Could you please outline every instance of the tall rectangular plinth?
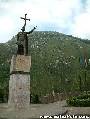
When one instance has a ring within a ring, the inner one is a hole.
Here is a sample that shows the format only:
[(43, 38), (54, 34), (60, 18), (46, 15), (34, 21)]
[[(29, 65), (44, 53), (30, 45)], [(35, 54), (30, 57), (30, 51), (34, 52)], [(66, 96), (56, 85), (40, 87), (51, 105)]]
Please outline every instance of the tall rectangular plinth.
[(29, 108), (30, 100), (30, 72), (31, 62), (31, 58), (30, 56), (18, 55), (16, 56), (14, 55), (11, 60), (10, 73), (9, 89), (9, 99), (8, 101), (9, 107), (13, 108), (17, 110), (18, 109), (27, 109)]

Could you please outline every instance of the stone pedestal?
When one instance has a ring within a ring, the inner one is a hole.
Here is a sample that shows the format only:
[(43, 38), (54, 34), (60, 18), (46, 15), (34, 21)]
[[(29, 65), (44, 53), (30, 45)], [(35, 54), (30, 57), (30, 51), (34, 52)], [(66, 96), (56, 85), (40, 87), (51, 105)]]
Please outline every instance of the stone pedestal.
[(31, 62), (31, 58), (30, 56), (18, 55), (16, 56), (14, 55), (11, 60), (10, 73), (9, 89), (9, 98), (8, 102), (9, 106), (10, 107), (14, 109), (27, 109), (29, 108), (30, 100), (30, 72)]

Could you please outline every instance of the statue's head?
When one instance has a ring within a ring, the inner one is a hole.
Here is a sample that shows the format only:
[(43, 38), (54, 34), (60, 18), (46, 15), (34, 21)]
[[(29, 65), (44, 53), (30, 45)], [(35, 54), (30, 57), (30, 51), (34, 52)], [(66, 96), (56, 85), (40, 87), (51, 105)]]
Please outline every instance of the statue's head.
[(21, 30), (22, 30), (23, 33), (25, 31), (25, 27), (23, 26)]

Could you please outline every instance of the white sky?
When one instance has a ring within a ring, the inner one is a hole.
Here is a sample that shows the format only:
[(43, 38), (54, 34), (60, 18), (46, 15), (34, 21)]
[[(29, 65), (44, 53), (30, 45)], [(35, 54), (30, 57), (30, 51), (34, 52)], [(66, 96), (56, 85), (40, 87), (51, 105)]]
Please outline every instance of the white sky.
[(32, 29), (33, 27), (37, 25), (37, 30), (42, 31), (54, 31), (61, 32), (67, 34), (71, 34), (75, 36), (87, 39), (90, 39), (90, 0), (0, 0), (0, 42), (5, 42), (9, 40), (15, 35), (19, 32), (22, 27), (24, 23), (24, 21), (20, 19), (20, 17), (24, 17), (24, 14), (27, 13), (27, 18), (29, 18), (31, 19), (30, 23), (28, 20), (27, 24), (26, 31), (28, 31)]

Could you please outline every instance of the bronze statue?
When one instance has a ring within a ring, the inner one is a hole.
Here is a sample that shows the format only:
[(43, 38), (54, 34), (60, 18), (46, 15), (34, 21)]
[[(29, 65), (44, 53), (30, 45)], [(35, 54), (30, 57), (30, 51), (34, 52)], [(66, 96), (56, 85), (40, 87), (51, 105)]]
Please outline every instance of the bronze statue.
[(21, 30), (23, 30), (17, 34), (17, 43), (18, 47), (17, 54), (22, 55), (28, 55), (28, 36), (27, 35), (31, 33), (35, 30), (37, 26), (32, 29), (31, 31), (27, 32), (25, 32), (26, 20), (29, 20), (30, 22), (30, 19), (26, 19), (26, 15), (28, 14), (25, 14), (25, 18), (21, 18), (23, 17), (20, 18), (25, 20), (25, 23)]

